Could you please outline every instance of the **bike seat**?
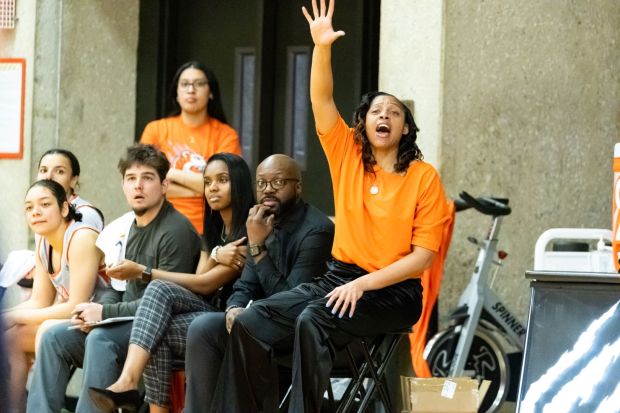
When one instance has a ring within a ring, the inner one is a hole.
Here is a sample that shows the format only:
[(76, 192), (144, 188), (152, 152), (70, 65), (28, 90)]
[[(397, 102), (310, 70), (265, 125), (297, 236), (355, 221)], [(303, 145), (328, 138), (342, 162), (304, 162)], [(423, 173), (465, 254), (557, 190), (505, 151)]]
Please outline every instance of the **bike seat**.
[(509, 215), (511, 213), (511, 209), (508, 205), (509, 201), (507, 198), (489, 197), (481, 197), (475, 198), (463, 190), (459, 195), (460, 199), (455, 200), (455, 206), (457, 211), (458, 211), (472, 207), (478, 211), (486, 215), (497, 216)]

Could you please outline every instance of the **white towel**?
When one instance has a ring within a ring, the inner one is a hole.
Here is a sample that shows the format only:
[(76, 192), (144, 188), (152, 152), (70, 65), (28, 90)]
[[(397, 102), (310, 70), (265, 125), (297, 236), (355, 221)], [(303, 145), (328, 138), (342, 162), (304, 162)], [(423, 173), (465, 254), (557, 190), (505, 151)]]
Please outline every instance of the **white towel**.
[(0, 287), (6, 288), (16, 283), (30, 272), (35, 267), (35, 256), (34, 251), (28, 250), (17, 250), (10, 252), (5, 263), (0, 271)]
[[(125, 257), (126, 246), (131, 226), (135, 219), (135, 214), (132, 212), (128, 212), (110, 223), (104, 228), (97, 238), (96, 245), (105, 255), (105, 262), (106, 266), (111, 267), (121, 262)], [(127, 281), (111, 278), (111, 284), (114, 289), (120, 291), (125, 291)]]

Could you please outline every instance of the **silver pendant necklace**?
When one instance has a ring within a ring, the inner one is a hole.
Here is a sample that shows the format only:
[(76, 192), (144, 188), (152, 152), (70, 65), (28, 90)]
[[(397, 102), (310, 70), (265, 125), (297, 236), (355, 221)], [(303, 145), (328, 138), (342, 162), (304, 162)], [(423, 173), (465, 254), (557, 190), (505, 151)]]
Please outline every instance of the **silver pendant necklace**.
[(223, 226), (220, 236), (222, 242), (226, 242), (225, 227), (226, 226)]

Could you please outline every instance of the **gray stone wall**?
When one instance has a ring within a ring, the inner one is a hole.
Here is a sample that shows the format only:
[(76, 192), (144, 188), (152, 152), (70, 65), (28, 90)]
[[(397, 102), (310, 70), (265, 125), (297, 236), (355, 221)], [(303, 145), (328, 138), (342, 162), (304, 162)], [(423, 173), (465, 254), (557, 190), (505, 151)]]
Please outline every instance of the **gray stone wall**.
[[(23, 155), (21, 159), (0, 159), (0, 176), (3, 182), (2, 197), (0, 204), (0, 262), (4, 262), (8, 254), (11, 250), (25, 249), (28, 243), (28, 230), (24, 216), (24, 198), (25, 192), (30, 182), (30, 141), (32, 126), (31, 122), (33, 101), (32, 87), (33, 83), (33, 70), (35, 35), (36, 0), (23, 0), (16, 3), (16, 16), (18, 20), (14, 29), (0, 29), (0, 58), (22, 58), (26, 60), (26, 77), (23, 141)], [(4, 132), (0, 129), (0, 140)]]
[[(449, 194), (455, 196), (463, 189), (477, 195), (508, 196), (514, 213), (505, 219), (500, 236), (500, 246), (510, 254), (493, 285), (524, 320), (528, 306), (529, 288), (523, 272), (533, 267), (533, 251), (537, 237), (546, 229), (556, 227), (611, 228), (611, 196), (613, 144), (619, 140), (620, 108), (620, 1), (531, 1), (515, 2), (478, 0), (465, 2), (445, 1), (445, 53), (443, 90), (442, 177)], [(470, 275), (477, 253), (476, 248), (464, 239), (469, 235), (484, 237), (488, 220), (473, 210), (458, 215), (441, 294), (441, 312), (443, 316), (454, 304)]]
[(22, 160), (0, 160), (0, 173), (6, 184), (0, 216), (0, 261), (4, 261), (9, 251), (32, 247), (32, 237), (25, 224), (23, 212), (23, 199), (26, 188), (36, 177), (36, 167), (41, 154), (53, 147), (62, 147), (73, 151), (80, 161), (82, 169), (80, 195), (91, 201), (103, 211), (108, 222), (127, 209), (120, 186), (121, 178), (116, 168), (119, 157), (123, 154), (125, 147), (133, 143), (135, 115), (136, 66), (139, 23), (139, 1), (107, 0), (37, 0), (24, 0), (17, 3), (18, 23), (13, 31), (0, 30), (0, 57), (22, 57), (27, 59), (26, 98), (23, 156)]
[(82, 167), (80, 194), (104, 211), (107, 223), (127, 209), (120, 186), (121, 178), (116, 165), (126, 146), (133, 143), (135, 117), (135, 96), (139, 6), (139, 1), (108, 0), (92, 1), (71, 0), (62, 2), (50, 1), (38, 2), (37, 35), (37, 59), (35, 87), (35, 106), (33, 126), (33, 172), (40, 155), (47, 149), (57, 146), (69, 149), (77, 155)]

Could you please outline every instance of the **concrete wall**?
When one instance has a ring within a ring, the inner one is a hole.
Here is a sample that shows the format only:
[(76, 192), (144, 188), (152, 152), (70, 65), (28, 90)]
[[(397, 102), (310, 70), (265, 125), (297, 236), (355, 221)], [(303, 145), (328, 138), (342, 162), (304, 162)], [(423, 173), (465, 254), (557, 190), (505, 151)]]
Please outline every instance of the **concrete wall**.
[[(46, 149), (53, 146), (61, 146), (71, 150), (77, 155), (82, 167), (80, 195), (102, 209), (108, 222), (127, 209), (120, 187), (121, 178), (116, 168), (118, 160), (124, 152), (125, 147), (133, 143), (134, 131), (137, 47), (139, 23), (139, 1), (108, 0), (88, 1), (73, 0), (60, 2), (41, 2), (37, 33), (41, 44), (50, 41), (45, 32), (57, 32), (58, 38), (45, 47), (37, 47), (37, 56), (42, 62), (37, 78), (42, 80), (36, 90), (42, 94), (36, 101), (35, 128), (33, 158), (37, 160)], [(53, 67), (56, 62), (58, 74), (55, 78), (48, 70)]]
[(27, 95), (34, 97), (27, 102), (26, 118), (27, 134), (24, 145), (24, 159), (20, 161), (0, 160), (0, 173), (11, 177), (0, 217), (0, 260), (4, 260), (9, 250), (28, 247), (28, 237), (22, 214), (23, 196), (28, 185), (36, 176), (36, 165), (42, 153), (53, 147), (63, 147), (75, 152), (82, 166), (80, 194), (102, 209), (108, 222), (127, 209), (120, 187), (120, 178), (116, 165), (126, 146), (132, 144), (134, 134), (136, 67), (139, 20), (139, 1), (105, 0), (90, 1), (68, 0), (60, 2), (54, 0), (22, 1), (17, 2), (20, 19), (14, 32), (8, 35), (0, 31), (0, 52), (2, 56), (26, 56), (30, 80), (27, 84)]
[(0, 159), (0, 176), (3, 182), (2, 199), (0, 203), (0, 262), (4, 262), (9, 251), (15, 249), (22, 249), (26, 247), (28, 242), (28, 231), (23, 212), (23, 201), (26, 189), (30, 182), (31, 147), (33, 95), (33, 69), (35, 38), (36, 0), (21, 0), (17, 2), (16, 15), (18, 20), (16, 29), (6, 30), (0, 30), (0, 58), (26, 58), (26, 81), (24, 123), (23, 154), (23, 159)]
[(380, 31), (379, 89), (394, 94), (404, 101), (412, 101), (415, 120), (420, 130), (418, 142), (426, 160), (439, 169), (441, 164), (441, 142), (438, 138), (441, 134), (442, 111), (443, 37), (444, 6), (443, 1), (382, 0)]
[[(448, 195), (457, 196), (460, 191), (509, 197), (514, 212), (504, 220), (499, 245), (510, 254), (493, 285), (525, 320), (529, 296), (528, 282), (524, 278), (524, 271), (533, 267), (534, 242), (544, 230), (553, 227), (611, 228), (612, 146), (619, 140), (620, 116), (620, 3), (614, 0), (588, 2), (546, 1), (507, 2), (478, 0), (464, 2), (444, 1), (443, 20), (433, 20), (433, 25), (444, 28), (442, 76), (439, 97), (441, 104), (439, 133), (429, 138), (440, 142), (440, 170)], [(415, 71), (428, 56), (417, 50), (427, 48), (428, 40), (409, 26), (428, 27), (429, 16), (415, 11), (419, 4), (402, 0), (383, 0), (382, 7), (381, 83), (396, 86), (394, 93), (408, 97), (412, 70), (423, 77), (414, 82), (436, 84), (436, 74)], [(471, 210), (458, 215), (442, 288), (440, 309), (442, 316), (453, 306), (467, 281), (477, 254), (476, 248), (464, 239), (469, 235), (484, 237), (488, 220)], [(422, 116), (422, 106), (436, 107), (436, 101), (416, 101), (417, 118), (424, 133), (427, 127)], [(394, 48), (401, 60), (384, 61), (396, 55)], [(394, 33), (414, 33), (408, 38)], [(404, 62), (413, 69), (397, 67)], [(434, 66), (437, 59), (433, 57), (429, 65)]]

